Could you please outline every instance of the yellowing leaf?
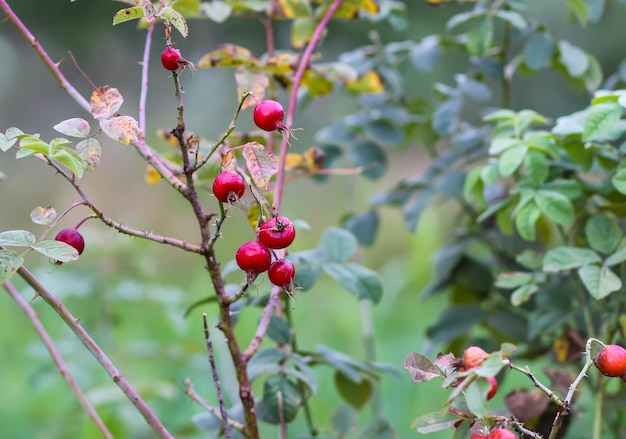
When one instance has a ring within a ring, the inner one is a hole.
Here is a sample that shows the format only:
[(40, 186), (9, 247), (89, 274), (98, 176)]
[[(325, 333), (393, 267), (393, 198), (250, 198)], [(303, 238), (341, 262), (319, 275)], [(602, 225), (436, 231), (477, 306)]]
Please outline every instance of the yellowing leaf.
[(111, 88), (108, 86), (104, 86), (95, 90), (92, 94), (90, 104), (93, 117), (98, 120), (107, 119), (114, 115), (120, 108), (124, 100), (122, 96), (116, 88)]
[(222, 154), (221, 161), (221, 167), (224, 168), (229, 168), (234, 158), (234, 151), (230, 149), (228, 150)]
[(310, 69), (306, 71), (302, 81), (302, 85), (307, 87), (308, 92), (311, 96), (315, 97), (319, 97), (324, 96), (329, 94), (333, 91), (334, 85), (332, 81), (321, 75), (316, 74), (314, 71)]
[(371, 14), (378, 14), (379, 10), (378, 3), (374, 0), (345, 0), (334, 15), (334, 18), (343, 19), (353, 19), (358, 18), (360, 13), (363, 12)]
[(156, 132), (157, 136), (162, 139), (166, 141), (169, 145), (175, 148), (179, 148), (178, 139), (173, 135), (171, 131), (167, 131), (162, 129), (158, 129)]
[(197, 65), (202, 68), (225, 67), (236, 67), (240, 66), (259, 67), (260, 63), (259, 59), (252, 54), (249, 50), (243, 47), (231, 44), (225, 44), (220, 48), (206, 54), (199, 60)]
[(141, 6), (133, 6), (135, 7), (126, 8), (119, 11), (115, 15), (113, 19), (113, 25), (115, 25), (128, 21), (144, 17), (144, 8)]
[(383, 82), (380, 76), (376, 71), (370, 71), (365, 74), (361, 76), (356, 80), (347, 82), (346, 87), (350, 90), (360, 93), (370, 93), (374, 94), (384, 92), (384, 87)]
[(304, 154), (305, 160), (306, 158), (307, 168), (311, 171), (316, 171), (322, 168), (326, 161), (326, 155), (322, 149), (316, 146), (312, 146)]
[(306, 0), (277, 0), (274, 9), (271, 14), (272, 18), (277, 19), (291, 19), (299, 17), (310, 17), (312, 14), (311, 4)]
[(144, 176), (146, 183), (150, 185), (154, 185), (158, 183), (162, 178), (161, 176), (155, 168), (151, 165), (147, 165)]
[(300, 154), (296, 153), (288, 153), (285, 159), (285, 164), (286, 168), (291, 170), (296, 169), (307, 169), (307, 162), (304, 156)]
[[(237, 90), (238, 96), (242, 96), (246, 91), (251, 91), (256, 98), (260, 101), (265, 96), (266, 90), (269, 85), (269, 79), (263, 72), (256, 73), (243, 66), (237, 68), (235, 75), (235, 79), (237, 86)], [(242, 110), (256, 105), (256, 100), (252, 99), (246, 99), (242, 106)]]
[(100, 126), (105, 134), (116, 142), (126, 145), (130, 145), (135, 144), (141, 140), (144, 136), (135, 119), (129, 116), (118, 116), (110, 119), (100, 120)]
[(256, 186), (263, 190), (268, 190), (268, 187), (271, 176), (278, 171), (278, 164), (274, 155), (269, 151), (267, 151), (263, 145), (257, 142), (249, 142), (242, 146), (243, 150), (243, 155), (245, 159), (248, 170)]

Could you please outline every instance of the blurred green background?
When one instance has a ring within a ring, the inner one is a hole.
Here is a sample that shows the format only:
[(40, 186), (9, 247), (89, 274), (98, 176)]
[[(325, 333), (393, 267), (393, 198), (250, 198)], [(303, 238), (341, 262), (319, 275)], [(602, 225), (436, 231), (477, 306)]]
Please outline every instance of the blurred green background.
[[(208, 306), (183, 319), (185, 306), (212, 293), (210, 283), (198, 257), (119, 234), (92, 220), (83, 227), (88, 247), (78, 262), (56, 267), (36, 255), (27, 257), (27, 264), (77, 317), (178, 438), (206, 437), (191, 421), (192, 415), (203, 411), (185, 396), (181, 380), (190, 376), (200, 394), (215, 401), (202, 332), (201, 311), (215, 323), (217, 310)], [(439, 348), (425, 341), (424, 330), (446, 303), (443, 296), (421, 301), (420, 291), (430, 278), (432, 254), (453, 232), (456, 213), (452, 205), (436, 205), (429, 209), (414, 232), (405, 230), (399, 211), (383, 210), (381, 229), (375, 244), (359, 253), (364, 265), (380, 271), (385, 285), (384, 299), (374, 310), (377, 358), (400, 369), (403, 379), (384, 377), (381, 386), (383, 409), (402, 439), (417, 436), (409, 427), (414, 417), (436, 409), (447, 393), (438, 381), (414, 386), (402, 366), (403, 357), (412, 350), (433, 356)], [(88, 77), (98, 86), (106, 84), (118, 88), (126, 99), (121, 113), (136, 116), (144, 33), (128, 23), (112, 28), (111, 18), (124, 4), (103, 0), (46, 0), (19, 0), (11, 5), (82, 94), (89, 96), (91, 87), (72, 64), (69, 50)], [(0, 438), (82, 438), (99, 437), (55, 368), (26, 317), (6, 294), (0, 294)], [(145, 164), (128, 148), (103, 140), (104, 152), (100, 167), (80, 182), (95, 204), (109, 216), (132, 227), (195, 241), (198, 235), (190, 209), (167, 185), (148, 186), (144, 180)], [(47, 139), (57, 136), (51, 126), (68, 117), (87, 117), (58, 85), (37, 56), (9, 22), (0, 22), (0, 131), (13, 125)], [(416, 146), (403, 151), (389, 150), (389, 172), (376, 183), (359, 177), (334, 177), (323, 183), (300, 180), (288, 185), (282, 214), (309, 222), (312, 230), (300, 232), (292, 250), (314, 248), (324, 228), (337, 224), (346, 212), (364, 210), (371, 195), (389, 188), (402, 178), (422, 172), (427, 163), (427, 156)], [(362, 359), (364, 355), (359, 302), (326, 277), (311, 291), (296, 295), (293, 313), (300, 347), (311, 350), (320, 343)], [(117, 437), (151, 438), (144, 422), (69, 330), (40, 299), (33, 304), (78, 381)], [(16, 161), (11, 153), (0, 154), (0, 170), (7, 178), (0, 183), (0, 230), (23, 228), (39, 233), (43, 230), (28, 220), (33, 207), (50, 205), (61, 211), (78, 199), (69, 186), (42, 163), (34, 159)], [(549, 23), (552, 30), (599, 57), (605, 72), (613, 72), (623, 57), (623, 7), (609, 0), (605, 21), (585, 30), (569, 21), (563, 1), (527, 1), (530, 11)], [(215, 138), (227, 127), (237, 102), (231, 69), (184, 73), (187, 128), (207, 138)], [(191, 62), (226, 41), (263, 53), (264, 28), (254, 20), (234, 19), (223, 24), (191, 20), (188, 40), (174, 34), (176, 45)], [(515, 108), (531, 107), (551, 117), (581, 107), (585, 101), (552, 73), (516, 79), (512, 96)], [(172, 80), (157, 61), (164, 44), (161, 29), (156, 29), (148, 104), (148, 141), (157, 148), (168, 149), (154, 134), (157, 129), (172, 129), (176, 114)], [(348, 96), (336, 94), (316, 101), (298, 113), (294, 125), (304, 127), (292, 145), (296, 152), (311, 146), (316, 131), (358, 107)], [(434, 9), (417, 0), (406, 2), (409, 27), (400, 33), (383, 24), (381, 31), (385, 41), (415, 39), (441, 31), (448, 17), (463, 7), (456, 4)], [(343, 51), (368, 43), (366, 23), (333, 23), (322, 47), (325, 60), (331, 60)], [(409, 67), (403, 70), (408, 96), (429, 96), (433, 81), (447, 82), (463, 60), (448, 55), (432, 75), (417, 74)], [(322, 429), (329, 428), (331, 413), (342, 403), (332, 388), (331, 370), (318, 369), (319, 393), (312, 401), (314, 420)], [(222, 263), (228, 263), (240, 243), (253, 237), (242, 210), (233, 212), (217, 248)], [(243, 341), (251, 338), (259, 315), (253, 310), (240, 314), (237, 330)], [(235, 380), (221, 367), (227, 398), (236, 398)], [(288, 48), (288, 26), (277, 24), (277, 48)], [(88, 212), (76, 208), (58, 227), (72, 226)], [(518, 383), (508, 379), (491, 405), (501, 406), (504, 393)], [(228, 355), (216, 340), (218, 364), (228, 365)], [(290, 438), (305, 431), (301, 418), (290, 429)], [(251, 128), (250, 109), (240, 117), (240, 128)], [(16, 279), (16, 285), (28, 299), (32, 293)], [(360, 412), (364, 422), (372, 415), (369, 405)], [(274, 429), (268, 428), (263, 437), (275, 437)], [(269, 286), (260, 283), (256, 295)], [(450, 431), (432, 438), (449, 438)], [(235, 272), (229, 280), (240, 282)]]

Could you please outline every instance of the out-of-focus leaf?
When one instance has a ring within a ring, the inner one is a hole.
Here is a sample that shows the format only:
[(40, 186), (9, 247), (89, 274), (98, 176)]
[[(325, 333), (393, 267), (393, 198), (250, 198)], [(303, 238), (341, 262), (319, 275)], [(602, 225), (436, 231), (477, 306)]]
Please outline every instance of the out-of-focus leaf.
[(114, 117), (100, 120), (100, 126), (105, 134), (113, 140), (124, 145), (131, 145), (139, 143), (144, 138), (144, 134), (139, 127), (137, 122), (133, 117), (127, 116), (116, 116)]
[(256, 186), (263, 190), (267, 190), (271, 176), (278, 172), (278, 166), (276, 158), (271, 151), (267, 151), (263, 145), (257, 142), (247, 142), (243, 147), (243, 154), (248, 169)]

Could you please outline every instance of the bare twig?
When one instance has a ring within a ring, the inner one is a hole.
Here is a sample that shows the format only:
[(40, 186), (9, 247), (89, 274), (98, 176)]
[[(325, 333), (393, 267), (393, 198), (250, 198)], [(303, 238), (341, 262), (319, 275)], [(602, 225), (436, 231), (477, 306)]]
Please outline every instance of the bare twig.
[(212, 373), (212, 378), (216, 387), (216, 394), (217, 394), (221, 418), (224, 430), (224, 435), (225, 439), (230, 439), (230, 434), (228, 426), (229, 424), (229, 420), (224, 401), (220, 381), (215, 362), (212, 343), (208, 326), (206, 313), (203, 313), (203, 324), (204, 332), (208, 353), (208, 358)]
[(26, 268), (22, 266), (16, 271), (19, 275), (61, 318), (70, 328), (107, 372), (114, 382), (124, 393), (141, 414), (149, 425), (159, 438), (164, 439), (173, 439), (173, 437), (136, 391), (91, 337), (80, 324), (78, 320), (68, 311), (60, 300), (43, 286)]
[(148, 81), (149, 64), (150, 56), (150, 51), (155, 23), (156, 22), (154, 18), (150, 18), (146, 34), (146, 40), (141, 64), (142, 68), (141, 81), (141, 87), (138, 112), (139, 122), (139, 126), (142, 132), (146, 133), (146, 106), (149, 82)]
[(6, 281), (2, 284), (5, 289), (13, 299), (22, 309), (30, 319), (31, 323), (42, 340), (60, 373), (65, 379), (78, 400), (104, 438), (109, 439), (113, 439), (113, 436), (104, 423), (90, 402), (81, 390), (71, 374), (60, 354), (57, 350), (53, 341), (39, 319), (35, 311), (19, 293), (10, 282)]
[(281, 287), (273, 286), (270, 295), (268, 302), (265, 306), (255, 334), (249, 345), (242, 354), (245, 359), (248, 360), (257, 352), (269, 326), (270, 320), (274, 310), (279, 302), (282, 289)]
[[(195, 402), (199, 404), (208, 412), (215, 416), (221, 420), (222, 418), (220, 412), (217, 408), (213, 407), (203, 398), (196, 392), (192, 383), (190, 379), (186, 378), (184, 381), (185, 386), (187, 395)], [(228, 417), (228, 425), (232, 428), (236, 429), (247, 437), (246, 429), (244, 425)]]

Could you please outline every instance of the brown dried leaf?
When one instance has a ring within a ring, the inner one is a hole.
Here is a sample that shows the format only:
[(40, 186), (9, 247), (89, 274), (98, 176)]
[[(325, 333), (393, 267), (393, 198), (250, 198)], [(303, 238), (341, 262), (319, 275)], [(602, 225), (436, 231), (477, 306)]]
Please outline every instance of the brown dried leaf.
[(429, 381), (434, 378), (440, 377), (442, 376), (440, 372), (427, 357), (415, 352), (411, 352), (404, 358), (403, 367), (410, 373), (411, 377), (414, 382), (424, 382)]
[(118, 116), (108, 119), (100, 120), (100, 126), (105, 134), (117, 142), (126, 145), (130, 145), (138, 143), (144, 136), (135, 119), (129, 116)]
[(269, 151), (267, 151), (263, 145), (257, 142), (249, 142), (242, 146), (243, 150), (243, 154), (248, 169), (256, 186), (262, 190), (268, 190), (268, 186), (272, 175), (278, 172), (278, 164), (274, 155)]
[(93, 117), (98, 120), (107, 119), (114, 115), (119, 109), (124, 101), (122, 96), (116, 88), (111, 88), (108, 86), (104, 86), (95, 90), (92, 94), (90, 103)]
[(537, 389), (529, 390), (523, 389), (521, 390), (516, 390), (508, 394), (505, 399), (505, 403), (513, 415), (521, 421), (524, 422), (534, 418), (540, 417), (546, 410), (551, 399), (544, 393)]

